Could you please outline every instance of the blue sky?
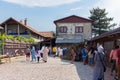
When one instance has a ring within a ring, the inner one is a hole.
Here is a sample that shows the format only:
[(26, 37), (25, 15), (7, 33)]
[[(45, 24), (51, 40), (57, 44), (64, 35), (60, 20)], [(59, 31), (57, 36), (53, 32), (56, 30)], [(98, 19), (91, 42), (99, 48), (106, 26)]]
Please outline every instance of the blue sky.
[(114, 17), (114, 22), (118, 24), (120, 23), (120, 15), (119, 17), (120, 11), (120, 4), (119, 6), (120, 1), (118, 0), (0, 0), (0, 23), (1, 23), (10, 17), (16, 18), (15, 19), (20, 21), (21, 19), (23, 22), (26, 17), (28, 21), (27, 25), (28, 24), (31, 27), (37, 30), (38, 31), (55, 31), (55, 24), (52, 22), (55, 20), (66, 17), (72, 15), (76, 15), (87, 18), (90, 16), (89, 10), (90, 10), (97, 7), (104, 8), (106, 9), (106, 12), (108, 12), (108, 17)]

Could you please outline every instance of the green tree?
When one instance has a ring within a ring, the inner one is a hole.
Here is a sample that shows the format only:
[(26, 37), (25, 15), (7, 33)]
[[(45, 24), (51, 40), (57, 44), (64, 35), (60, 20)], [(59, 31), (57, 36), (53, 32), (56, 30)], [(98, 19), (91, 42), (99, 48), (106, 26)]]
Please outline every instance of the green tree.
[(114, 18), (108, 18), (107, 15), (108, 14), (105, 9), (101, 9), (98, 7), (96, 8), (92, 8), (94, 9), (90, 10), (90, 14), (91, 14), (89, 18), (92, 20), (93, 20), (92, 26), (93, 28), (93, 33), (96, 35), (100, 35), (105, 32), (109, 30), (116, 25), (115, 23), (111, 24), (109, 23), (114, 20), (112, 19)]

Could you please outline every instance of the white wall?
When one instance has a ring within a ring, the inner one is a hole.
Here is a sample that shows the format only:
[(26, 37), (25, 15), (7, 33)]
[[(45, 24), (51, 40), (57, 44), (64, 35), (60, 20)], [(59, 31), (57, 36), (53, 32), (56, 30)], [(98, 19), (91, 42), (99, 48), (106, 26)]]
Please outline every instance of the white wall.
[[(91, 36), (91, 23), (57, 23), (57, 27), (66, 26), (67, 28), (67, 33), (59, 33), (58, 31), (58, 35), (64, 35), (62, 36), (71, 37), (73, 34), (73, 36), (76, 35), (79, 37), (83, 37), (85, 39), (89, 39)], [(75, 26), (83, 26), (83, 33), (75, 33)], [(59, 37), (60, 36), (58, 36), (58, 37)]]

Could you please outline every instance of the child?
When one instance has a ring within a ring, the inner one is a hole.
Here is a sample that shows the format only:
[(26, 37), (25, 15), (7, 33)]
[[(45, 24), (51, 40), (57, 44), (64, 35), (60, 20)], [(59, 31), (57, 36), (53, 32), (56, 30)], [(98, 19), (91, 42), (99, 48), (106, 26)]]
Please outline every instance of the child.
[(41, 51), (42, 50), (38, 50), (37, 53), (37, 62), (39, 63)]

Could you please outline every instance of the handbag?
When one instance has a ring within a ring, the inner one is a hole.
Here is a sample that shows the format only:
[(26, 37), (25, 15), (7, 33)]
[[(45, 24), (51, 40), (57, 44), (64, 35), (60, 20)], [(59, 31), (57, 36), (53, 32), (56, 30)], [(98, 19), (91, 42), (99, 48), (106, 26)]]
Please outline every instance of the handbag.
[(104, 69), (104, 72), (106, 72), (106, 67), (103, 62), (102, 57), (101, 59), (100, 53), (98, 53), (99, 57)]

